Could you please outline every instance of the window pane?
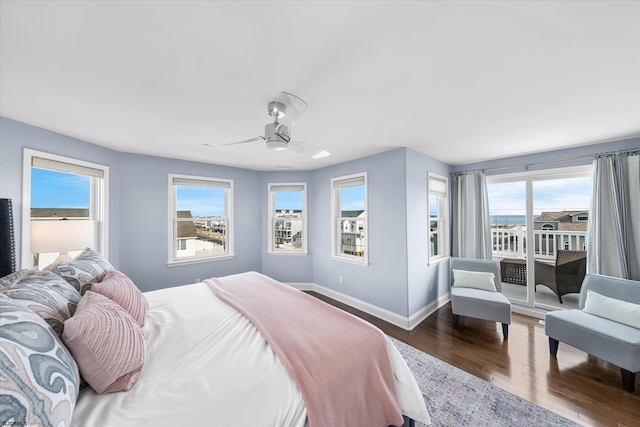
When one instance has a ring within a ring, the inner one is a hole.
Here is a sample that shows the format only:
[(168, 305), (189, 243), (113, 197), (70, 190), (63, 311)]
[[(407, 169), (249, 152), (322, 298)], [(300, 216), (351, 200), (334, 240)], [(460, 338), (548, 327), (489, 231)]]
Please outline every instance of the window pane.
[(365, 194), (364, 185), (354, 185), (356, 186), (340, 187), (340, 201), (341, 217), (356, 217), (362, 215), (365, 209)]
[(302, 212), (302, 203), (303, 191), (275, 191), (275, 214), (277, 217), (300, 216)]
[(429, 196), (429, 211), (430, 218), (435, 218), (440, 217), (439, 208), (439, 197), (435, 195), (431, 194)]
[[(61, 219), (65, 218), (74, 219), (90, 219), (90, 177), (87, 176), (31, 167), (31, 219)], [(59, 256), (60, 252), (43, 252), (34, 254), (35, 260), (34, 265), (41, 269), (53, 263)], [(69, 256), (73, 257), (79, 254), (81, 250), (69, 251)], [(39, 236), (31, 236), (36, 239)]]
[(222, 255), (227, 253), (227, 221), (225, 201), (226, 188), (211, 186), (198, 187), (177, 185), (176, 190), (176, 216), (177, 220), (176, 229), (177, 235), (176, 258), (193, 257), (215, 255)]
[(274, 245), (276, 249), (292, 250), (302, 249), (303, 227), (303, 222), (299, 219), (276, 219), (274, 222)]
[(365, 244), (364, 221), (355, 219), (343, 219), (340, 221), (341, 231), (341, 253), (359, 256), (364, 256)]
[(177, 220), (177, 245), (176, 258), (180, 258), (211, 255), (222, 255), (226, 253), (226, 219), (219, 217), (201, 217), (196, 220), (188, 221)]

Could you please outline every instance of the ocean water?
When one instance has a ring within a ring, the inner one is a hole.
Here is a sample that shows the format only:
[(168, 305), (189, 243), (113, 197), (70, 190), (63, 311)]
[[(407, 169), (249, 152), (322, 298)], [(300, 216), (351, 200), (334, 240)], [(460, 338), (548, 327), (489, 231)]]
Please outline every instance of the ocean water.
[(491, 225), (525, 225), (526, 221), (526, 215), (490, 215), (491, 221)]

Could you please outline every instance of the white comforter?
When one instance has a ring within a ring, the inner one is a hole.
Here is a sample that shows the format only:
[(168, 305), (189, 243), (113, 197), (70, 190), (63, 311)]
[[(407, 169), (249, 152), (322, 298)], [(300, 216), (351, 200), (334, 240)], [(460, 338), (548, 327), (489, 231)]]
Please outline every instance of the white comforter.
[[(123, 427), (184, 425), (189, 426), (288, 426), (306, 426), (306, 412), (301, 394), (281, 363), (260, 334), (246, 318), (234, 309), (218, 299), (206, 285), (200, 283), (144, 293), (150, 307), (144, 331), (147, 341), (147, 355), (142, 372), (131, 391), (98, 395), (89, 387), (80, 394), (73, 416), (72, 427), (108, 426)], [(391, 341), (387, 339), (401, 407), (404, 414), (420, 422), (429, 423), (429, 417), (420, 391), (404, 360)]]

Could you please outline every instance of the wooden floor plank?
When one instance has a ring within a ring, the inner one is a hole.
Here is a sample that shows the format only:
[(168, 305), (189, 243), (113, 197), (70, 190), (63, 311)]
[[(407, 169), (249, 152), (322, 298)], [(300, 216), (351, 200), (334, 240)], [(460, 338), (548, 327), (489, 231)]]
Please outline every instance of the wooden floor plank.
[(640, 375), (636, 375), (636, 390), (634, 394), (626, 393), (622, 387), (619, 367), (561, 343), (557, 358), (549, 355), (548, 340), (537, 319), (514, 313), (509, 331), (509, 340), (503, 342), (501, 327), (495, 323), (462, 317), (460, 331), (455, 331), (450, 304), (444, 306), (411, 331), (407, 331), (354, 308), (314, 292), (309, 292), (314, 296), (370, 322), (389, 335), (480, 378), (491, 382), (501, 388), (548, 409), (587, 426), (640, 427)]

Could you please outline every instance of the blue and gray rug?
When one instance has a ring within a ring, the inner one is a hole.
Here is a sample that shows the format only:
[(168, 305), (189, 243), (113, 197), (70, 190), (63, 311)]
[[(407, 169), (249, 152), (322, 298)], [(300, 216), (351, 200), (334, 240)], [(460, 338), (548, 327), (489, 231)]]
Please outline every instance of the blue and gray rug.
[[(407, 362), (417, 381), (423, 394), (432, 422), (432, 426), (450, 427), (455, 426), (491, 427), (566, 426), (576, 427), (581, 425), (530, 402), (421, 351), (395, 339), (391, 338)], [(420, 423), (415, 424), (420, 427), (425, 426)]]

